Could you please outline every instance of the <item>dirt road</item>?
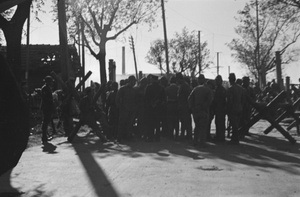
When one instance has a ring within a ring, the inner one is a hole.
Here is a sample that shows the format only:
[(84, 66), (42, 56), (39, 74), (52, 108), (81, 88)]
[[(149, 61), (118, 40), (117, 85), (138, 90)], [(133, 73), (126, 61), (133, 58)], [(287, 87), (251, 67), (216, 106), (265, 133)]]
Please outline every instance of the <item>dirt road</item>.
[[(152, 197), (161, 196), (165, 197), (184, 196), (192, 197), (197, 196), (268, 196), (272, 197), (293, 196), (300, 196), (300, 144), (292, 145), (276, 130), (265, 136), (262, 132), (266, 127), (267, 122), (260, 122), (250, 129), (252, 136), (248, 137), (238, 145), (218, 144), (210, 143), (208, 147), (201, 149), (193, 147), (190, 143), (186, 142), (163, 139), (159, 142), (150, 143), (141, 141), (129, 142), (122, 144), (107, 143), (102, 145), (98, 138), (86, 132), (81, 132), (72, 145), (68, 143), (65, 137), (57, 137), (45, 147), (40, 143), (27, 149), (24, 153), (18, 165), (11, 171), (0, 177), (0, 196), (13, 196), (30, 197), (34, 196), (49, 197), (125, 197), (129, 196), (140, 197), (147, 196)], [(294, 137), (299, 141), (300, 138), (292, 131)]]

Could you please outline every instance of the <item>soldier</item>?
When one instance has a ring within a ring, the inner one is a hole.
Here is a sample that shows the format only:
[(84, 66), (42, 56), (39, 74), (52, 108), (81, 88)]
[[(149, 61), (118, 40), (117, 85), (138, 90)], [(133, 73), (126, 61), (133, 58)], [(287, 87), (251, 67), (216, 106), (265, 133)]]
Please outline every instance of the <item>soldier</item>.
[(145, 109), (147, 120), (147, 136), (146, 141), (150, 142), (154, 140), (154, 137), (156, 141), (160, 141), (160, 116), (162, 112), (162, 108), (164, 104), (166, 101), (164, 88), (159, 84), (158, 77), (153, 75), (149, 78), (151, 79), (151, 83), (146, 87), (145, 94)]
[[(167, 133), (167, 137), (172, 138), (179, 135), (179, 125), (178, 106), (178, 102), (177, 93), (179, 88), (178, 87), (176, 83), (176, 79), (175, 77), (171, 77), (169, 86), (165, 88), (167, 103), (167, 122), (168, 128)], [(174, 133), (174, 129), (175, 131), (175, 136)]]
[(177, 73), (176, 76), (177, 81), (179, 85), (178, 94), (177, 93), (178, 99), (178, 107), (179, 119), (181, 123), (181, 138), (184, 138), (186, 132), (186, 134), (188, 139), (192, 139), (192, 131), (191, 118), (191, 114), (188, 103), (188, 96), (189, 96), (191, 92), (191, 88), (189, 84), (185, 81), (182, 74), (181, 73)]
[(133, 133), (132, 133), (134, 121), (135, 120), (136, 102), (136, 92), (133, 87), (135, 86), (136, 82), (136, 78), (133, 76), (129, 76), (128, 81), (128, 83), (120, 88), (117, 94), (116, 99), (116, 103), (119, 110), (119, 115), (118, 136), (118, 141), (120, 141), (123, 139), (129, 139), (133, 137)]
[(212, 103), (212, 109), (215, 117), (216, 133), (215, 140), (219, 142), (224, 142), (225, 140), (225, 123), (226, 109), (227, 101), (226, 94), (226, 90), (223, 86), (222, 84), (223, 82), (222, 77), (223, 76), (219, 75), (215, 78), (216, 88)]
[(78, 124), (77, 123), (75, 127), (71, 134), (69, 135), (67, 141), (72, 142), (77, 133), (81, 126), (86, 125), (88, 125), (92, 130), (100, 139), (103, 142), (107, 142), (106, 136), (102, 134), (102, 133), (97, 123), (97, 121), (99, 117), (98, 110), (99, 110), (97, 105), (94, 100), (94, 92), (92, 88), (88, 86), (85, 90), (86, 95), (81, 100), (79, 104), (80, 112), (79, 118), (80, 120)]
[[(249, 77), (245, 76), (244, 75), (243, 80), (242, 78), (243, 82), (242, 86), (245, 90), (245, 101), (244, 103), (241, 123), (241, 127), (245, 126), (250, 120), (251, 119), (252, 109), (252, 103), (256, 102), (255, 101), (255, 95), (254, 91), (250, 86), (250, 81)], [(242, 131), (244, 133), (241, 133), (241, 137), (243, 137), (246, 135), (250, 135), (249, 130), (250, 129), (246, 129), (248, 130)]]
[(112, 130), (112, 134), (111, 132), (108, 136), (108, 138), (112, 138), (117, 139), (118, 122), (119, 116), (119, 112), (116, 105), (116, 98), (118, 90), (118, 84), (117, 82), (113, 82), (112, 81), (110, 90), (107, 94), (107, 100), (106, 104), (107, 110), (108, 124), (111, 126)]
[[(160, 119), (161, 125), (161, 133), (163, 137), (166, 137), (167, 135), (168, 126), (167, 121), (167, 104), (166, 101), (162, 107), (162, 112), (160, 116), (161, 116), (161, 121)], [(161, 86), (165, 89), (169, 84), (168, 83), (168, 79), (164, 76), (159, 79), (159, 81)]]
[(231, 126), (232, 126), (232, 133), (231, 140), (228, 144), (239, 144), (239, 135), (238, 130), (239, 128), (240, 118), (242, 115), (243, 108), (244, 102), (244, 92), (243, 88), (239, 85), (236, 84), (236, 78), (234, 73), (230, 73), (229, 78), (230, 87), (228, 88), (227, 97), (228, 98), (227, 105), (227, 112)]
[(194, 136), (194, 145), (197, 146), (201, 147), (205, 147), (207, 138), (207, 130), (209, 122), (210, 111), (210, 105), (212, 101), (213, 94), (211, 89), (204, 84), (205, 82), (205, 78), (201, 73), (198, 79), (199, 85), (195, 88), (193, 90), (189, 96), (188, 99), (189, 107), (192, 111), (194, 121), (195, 125)]
[(50, 122), (51, 124), (52, 118), (52, 116), (54, 112), (54, 106), (52, 94), (53, 78), (50, 76), (46, 76), (44, 80), (44, 85), (41, 89), (41, 94), (42, 102), (41, 107), (43, 114), (42, 133), (42, 142), (44, 143), (52, 139), (53, 138), (48, 137), (48, 134), (47, 129)]
[[(212, 108), (213, 108), (212, 103), (211, 103), (209, 111), (210, 112), (209, 115), (209, 121), (207, 129), (207, 141), (212, 141), (211, 132), (211, 123), (214, 118), (214, 112)], [(215, 91), (215, 84), (213, 80), (207, 80), (206, 84), (205, 85), (212, 90), (212, 94), (214, 97)]]
[(136, 97), (137, 101), (136, 105), (137, 105), (136, 111), (137, 127), (137, 135), (140, 137), (145, 137), (146, 133), (145, 120), (145, 90), (148, 84), (148, 80), (146, 78), (142, 78), (140, 81), (139, 85), (136, 88)]

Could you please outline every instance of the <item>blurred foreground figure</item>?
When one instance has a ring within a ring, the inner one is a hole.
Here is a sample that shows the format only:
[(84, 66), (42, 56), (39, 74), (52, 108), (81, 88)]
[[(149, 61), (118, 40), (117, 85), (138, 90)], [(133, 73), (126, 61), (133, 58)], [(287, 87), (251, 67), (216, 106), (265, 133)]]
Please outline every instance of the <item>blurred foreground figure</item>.
[(11, 169), (16, 166), (21, 156), (27, 145), (29, 134), (29, 110), (27, 105), (25, 101), (22, 96), (21, 92), (17, 83), (4, 57), (0, 54), (0, 78), (1, 82), (0, 89), (1, 92), (0, 97), (0, 175)]

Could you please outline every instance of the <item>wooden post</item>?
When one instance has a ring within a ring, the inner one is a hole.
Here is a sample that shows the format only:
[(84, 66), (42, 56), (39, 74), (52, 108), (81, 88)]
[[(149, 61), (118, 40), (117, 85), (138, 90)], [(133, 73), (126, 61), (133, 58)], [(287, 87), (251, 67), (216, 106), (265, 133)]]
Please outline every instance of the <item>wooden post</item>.
[(199, 76), (200, 76), (202, 68), (201, 70), (202, 65), (201, 67), (202, 62), (201, 53), (201, 31), (198, 31), (198, 46), (199, 50), (198, 48), (199, 52), (199, 58), (198, 59), (199, 63), (198, 67), (199, 65)]
[(290, 92), (290, 77), (287, 76), (286, 79), (286, 91), (289, 92)]
[(169, 64), (168, 49), (168, 42), (167, 35), (166, 24), (165, 15), (164, 0), (161, 0), (162, 12), (163, 21), (164, 33), (164, 38), (165, 48), (166, 64), (167, 74), (167, 78), (169, 78)]
[(135, 66), (136, 80), (139, 81), (138, 76), (137, 64), (136, 59), (135, 48), (133, 38), (131, 35), (130, 39), (131, 43), (130, 41), (131, 45), (131, 47), (133, 51), (134, 61)]
[(280, 51), (276, 51), (276, 68), (277, 78), (277, 82), (281, 90), (283, 89), (282, 77), (281, 62), (281, 56)]
[[(84, 38), (84, 24), (85, 23), (81, 22), (81, 32), (82, 36), (81, 34), (82, 44), (82, 62), (81, 60), (82, 64), (82, 70), (83, 74), (81, 75), (85, 76), (85, 48), (84, 43), (85, 45)], [(85, 88), (85, 82), (82, 87), (83, 91)]]

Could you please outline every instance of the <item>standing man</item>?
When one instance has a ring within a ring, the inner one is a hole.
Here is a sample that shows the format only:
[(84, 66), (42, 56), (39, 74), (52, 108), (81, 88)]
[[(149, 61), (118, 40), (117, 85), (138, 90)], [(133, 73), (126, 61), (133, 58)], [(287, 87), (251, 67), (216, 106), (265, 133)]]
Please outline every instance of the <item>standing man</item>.
[(140, 137), (145, 137), (146, 133), (146, 128), (145, 123), (146, 125), (145, 114), (145, 90), (148, 84), (148, 80), (146, 78), (142, 78), (139, 83), (139, 84), (136, 88), (136, 102), (137, 100), (136, 106), (137, 104), (136, 110), (137, 128), (137, 135)]
[(133, 76), (129, 76), (127, 84), (121, 87), (117, 93), (116, 98), (116, 103), (117, 107), (119, 110), (119, 115), (118, 136), (118, 141), (122, 140), (123, 139), (129, 139), (133, 137), (133, 126), (135, 118), (136, 104), (136, 91), (133, 87), (135, 86), (136, 82), (136, 78)]
[(227, 105), (227, 112), (231, 126), (232, 126), (232, 134), (230, 144), (235, 144), (235, 145), (239, 144), (239, 137), (238, 128), (239, 130), (240, 117), (242, 116), (244, 100), (244, 90), (241, 86), (236, 83), (236, 77), (234, 73), (230, 73), (229, 76), (229, 80), (230, 86), (228, 89), (227, 96), (228, 100)]
[(188, 98), (189, 107), (192, 111), (193, 116), (195, 125), (194, 136), (194, 145), (202, 148), (205, 147), (207, 138), (207, 128), (208, 128), (210, 112), (209, 113), (211, 103), (213, 98), (213, 94), (211, 89), (205, 85), (205, 78), (203, 74), (200, 74), (200, 75), (198, 79), (199, 85), (193, 89), (191, 93)]
[[(244, 103), (242, 116), (241, 127), (242, 127), (248, 124), (248, 122), (250, 122), (252, 111), (252, 105), (255, 101), (255, 95), (254, 91), (250, 85), (250, 81), (249, 77), (245, 76), (244, 75), (243, 80), (242, 78), (243, 82), (242, 86), (245, 90), (244, 89), (245, 95), (245, 101)], [(249, 129), (242, 131), (243, 133), (240, 134), (242, 138), (246, 136), (244, 135), (250, 135), (249, 133)]]
[(41, 107), (43, 114), (42, 133), (42, 142), (44, 143), (50, 140), (52, 139), (48, 137), (48, 134), (47, 129), (49, 124), (52, 120), (52, 115), (54, 112), (54, 106), (52, 94), (53, 78), (50, 76), (46, 76), (44, 80), (45, 85), (41, 88), (41, 92), (42, 102)]
[(178, 107), (179, 119), (181, 123), (181, 138), (184, 138), (186, 132), (186, 134), (188, 139), (192, 139), (192, 130), (191, 119), (191, 115), (188, 103), (188, 98), (191, 92), (191, 88), (189, 84), (185, 81), (183, 76), (181, 73), (177, 73), (176, 76), (177, 81), (179, 85), (178, 94), (177, 93), (178, 101)]
[[(170, 80), (170, 84), (169, 86), (165, 88), (166, 97), (167, 101), (167, 123), (168, 127), (167, 132), (167, 137), (172, 138), (179, 135), (179, 126), (178, 107), (178, 99), (177, 97), (178, 87), (176, 83), (176, 79), (173, 75)], [(175, 131), (175, 136), (174, 133), (174, 129)]]
[(146, 141), (152, 142), (155, 138), (156, 141), (160, 141), (160, 119), (161, 114), (163, 111), (163, 105), (165, 105), (166, 100), (165, 95), (165, 91), (163, 87), (159, 84), (158, 77), (153, 75), (150, 77), (151, 83), (146, 87), (145, 94), (145, 109), (147, 120), (147, 137)]
[(215, 93), (213, 98), (212, 105), (213, 112), (215, 116), (216, 134), (215, 140), (218, 142), (225, 142), (225, 124), (226, 108), (227, 102), (226, 93), (226, 89), (223, 87), (222, 82), (223, 84), (222, 76), (220, 75), (218, 75), (215, 79), (216, 86)]

